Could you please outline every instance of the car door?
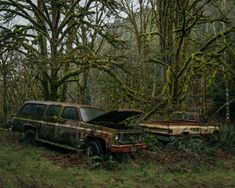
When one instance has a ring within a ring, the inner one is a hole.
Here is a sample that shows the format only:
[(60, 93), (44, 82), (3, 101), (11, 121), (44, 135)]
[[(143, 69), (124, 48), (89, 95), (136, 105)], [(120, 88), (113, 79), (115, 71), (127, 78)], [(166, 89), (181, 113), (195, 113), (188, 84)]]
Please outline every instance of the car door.
[(188, 125), (187, 127), (190, 127), (188, 132), (192, 135), (200, 135), (200, 128), (199, 124), (197, 120), (197, 116), (195, 114), (191, 113), (185, 113), (184, 118), (185, 116), (185, 121), (186, 121)]
[(40, 125), (42, 118), (43, 115), (46, 107), (46, 105), (42, 104), (26, 103), (21, 109), (17, 115), (13, 120), (13, 130), (16, 131), (24, 131), (24, 127), (25, 125), (33, 127), (38, 128)]
[(198, 120), (199, 118), (199, 124), (201, 132), (202, 135), (207, 134), (208, 134), (208, 123), (204, 116), (200, 115), (199, 114)]
[(54, 130), (55, 132), (55, 127), (58, 121), (59, 116), (61, 112), (62, 107), (60, 106), (62, 105), (50, 105), (48, 108), (42, 123), (38, 130), (38, 138), (50, 141), (55, 141)]
[(80, 122), (77, 108), (75, 107), (66, 106), (63, 110), (59, 119), (59, 121), (55, 128), (55, 138), (56, 142), (72, 146), (77, 146), (79, 143), (79, 128)]

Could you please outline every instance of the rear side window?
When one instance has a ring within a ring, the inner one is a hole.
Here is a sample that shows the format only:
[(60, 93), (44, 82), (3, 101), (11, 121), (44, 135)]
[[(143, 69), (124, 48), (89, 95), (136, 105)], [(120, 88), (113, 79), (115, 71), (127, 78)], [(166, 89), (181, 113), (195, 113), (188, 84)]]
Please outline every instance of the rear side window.
[(172, 120), (175, 121), (180, 121), (184, 120), (184, 115), (180, 113), (177, 113), (173, 114)]
[(201, 115), (199, 121), (200, 119), (200, 124), (203, 125), (209, 124), (208, 123), (208, 122), (205, 117)]
[(46, 106), (42, 104), (26, 104), (21, 110), (19, 114), (22, 115), (26, 115), (36, 117), (42, 117), (43, 114)]
[(65, 107), (63, 112), (61, 116), (63, 119), (68, 120), (78, 120), (78, 116), (77, 109), (73, 107)]
[(186, 114), (186, 118), (184, 118), (188, 121), (191, 121), (196, 122), (196, 119), (195, 115), (191, 114)]
[(53, 105), (49, 106), (47, 111), (46, 116), (49, 117), (58, 116), (60, 112), (61, 108), (61, 106), (56, 105)]

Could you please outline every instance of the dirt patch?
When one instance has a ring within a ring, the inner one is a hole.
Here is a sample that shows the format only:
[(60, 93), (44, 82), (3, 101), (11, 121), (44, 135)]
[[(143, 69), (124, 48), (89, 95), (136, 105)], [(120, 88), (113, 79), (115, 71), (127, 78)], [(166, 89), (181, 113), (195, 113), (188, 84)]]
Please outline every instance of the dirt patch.
[(64, 154), (58, 153), (45, 155), (46, 158), (54, 162), (58, 165), (64, 168), (76, 166), (85, 166), (90, 169), (97, 168), (101, 168), (110, 170), (117, 169), (121, 168), (123, 162), (131, 163), (134, 165), (140, 166), (145, 165), (151, 162), (151, 164), (155, 163), (158, 165), (162, 163), (164, 167), (163, 172), (177, 172), (188, 173), (198, 171), (201, 167), (206, 165), (209, 168), (213, 169), (215, 165), (216, 158), (213, 158), (182, 152), (175, 150), (164, 149), (156, 152), (152, 152), (146, 151), (136, 154), (134, 159), (131, 157), (124, 158), (123, 161), (113, 159), (103, 160), (94, 160), (81, 153), (68, 153)]
[(124, 157), (121, 162), (119, 158), (117, 161), (114, 157), (111, 161), (110, 159), (102, 160), (103, 159), (96, 160), (89, 158), (82, 153), (54, 153), (46, 154), (45, 157), (49, 160), (53, 161), (58, 165), (64, 168), (76, 166), (85, 166), (90, 169), (97, 168), (102, 168), (110, 170), (115, 169), (119, 169), (121, 163), (125, 162), (140, 166), (145, 165), (149, 163), (156, 163), (157, 165), (162, 164), (164, 167), (163, 171), (172, 172), (178, 172), (187, 173), (199, 171), (201, 167), (205, 166), (210, 169), (215, 168), (217, 159), (229, 160), (233, 158), (233, 156), (221, 150), (217, 151), (215, 156), (211, 157), (204, 155), (200, 155), (192, 153), (188, 153), (172, 149), (166, 148), (155, 152), (146, 151), (136, 154), (133, 159), (133, 156)]
[(15, 145), (19, 145), (19, 141), (22, 137), (22, 134), (20, 133), (15, 132), (5, 129), (0, 129), (0, 138), (2, 142), (4, 142)]
[(154, 152), (144, 151), (146, 152), (144, 152), (136, 158), (135, 163), (138, 163), (141, 167), (141, 165), (148, 164), (149, 162), (157, 164), (159, 167), (159, 163), (161, 165), (163, 169), (160, 169), (164, 172), (169, 172), (173, 173), (177, 172), (184, 173), (188, 173), (195, 172), (199, 171), (201, 167), (205, 166), (210, 169), (211, 169), (215, 168), (216, 158), (207, 156), (205, 155), (199, 155), (197, 154), (184, 152), (172, 149), (166, 148), (164, 148), (158, 151)]
[(75, 152), (71, 153), (67, 153), (63, 154), (64, 153), (47, 154), (44, 157), (54, 162), (58, 165), (64, 168), (76, 166), (86, 166), (91, 164), (91, 160), (85, 155), (81, 153)]
[(76, 167), (80, 166), (81, 167), (85, 167), (90, 170), (100, 168), (113, 171), (118, 170), (121, 168), (121, 162), (118, 160), (103, 159), (103, 158), (96, 156), (90, 158), (82, 153), (82, 152), (75, 152), (71, 153), (65, 153), (67, 154), (62, 153), (48, 154), (44, 155), (45, 158), (51, 161), (52, 161), (59, 166), (63, 168)]
[(138, 160), (145, 162), (150, 161), (162, 164), (172, 164), (183, 161), (206, 161), (212, 158), (209, 158), (203, 155), (200, 155), (192, 153), (188, 153), (180, 151), (174, 149), (170, 149), (166, 148), (155, 152), (146, 151), (142, 153), (142, 154)]
[(215, 153), (216, 153), (216, 157), (220, 159), (226, 160), (230, 160), (234, 158), (234, 154), (228, 151), (220, 149), (217, 149)]

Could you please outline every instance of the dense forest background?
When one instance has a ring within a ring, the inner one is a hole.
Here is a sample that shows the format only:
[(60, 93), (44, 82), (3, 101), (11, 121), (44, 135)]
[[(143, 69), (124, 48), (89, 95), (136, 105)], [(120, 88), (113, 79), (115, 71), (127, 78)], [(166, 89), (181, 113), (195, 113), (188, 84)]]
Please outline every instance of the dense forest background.
[(0, 0), (0, 121), (7, 121), (26, 100), (45, 100), (68, 101), (102, 107), (107, 109), (124, 108), (137, 108), (146, 112), (145, 117), (159, 118), (168, 117), (174, 111), (178, 110), (195, 111), (203, 113), (206, 117), (229, 124), (235, 115), (235, 0), (229, 0), (107, 0)]

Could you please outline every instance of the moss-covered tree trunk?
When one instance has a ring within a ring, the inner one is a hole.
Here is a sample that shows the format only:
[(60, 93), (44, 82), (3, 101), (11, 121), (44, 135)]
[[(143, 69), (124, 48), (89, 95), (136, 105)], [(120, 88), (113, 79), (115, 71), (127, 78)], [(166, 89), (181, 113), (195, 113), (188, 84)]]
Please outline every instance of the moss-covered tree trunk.
[[(42, 65), (42, 67), (46, 67), (48, 63), (48, 59), (47, 42), (46, 38), (41, 32), (37, 32), (39, 43), (39, 48), (40, 56), (38, 60)], [(48, 70), (46, 69), (45, 68), (42, 72), (41, 79), (40, 79), (43, 90), (44, 98), (44, 100), (49, 100), (50, 96), (49, 85), (49, 81), (47, 76), (48, 74)], [(40, 11), (43, 12), (43, 4), (44, 2), (40, 0), (38, 0), (37, 3), (37, 5)], [(40, 17), (40, 15), (36, 14), (36, 18), (38, 22), (42, 25), (44, 25), (45, 24), (43, 20)]]
[(7, 95), (8, 91), (7, 93), (8, 88), (7, 83), (7, 75), (6, 70), (3, 70), (3, 75), (2, 73), (3, 79), (3, 89), (2, 87), (3, 95), (2, 97), (3, 101), (3, 123), (6, 123), (8, 118), (8, 107), (7, 100), (8, 102), (7, 97)]

